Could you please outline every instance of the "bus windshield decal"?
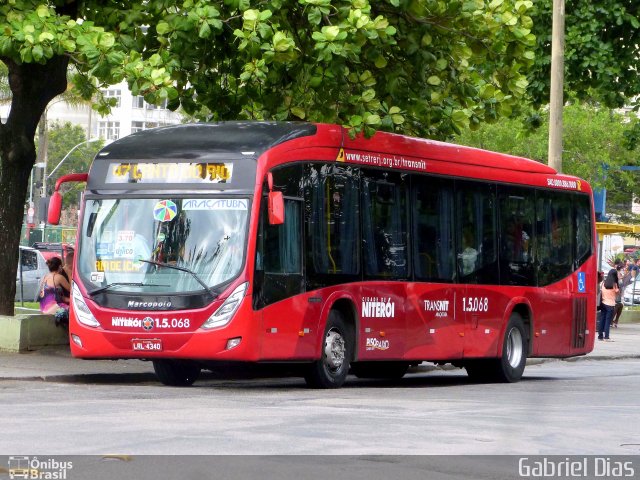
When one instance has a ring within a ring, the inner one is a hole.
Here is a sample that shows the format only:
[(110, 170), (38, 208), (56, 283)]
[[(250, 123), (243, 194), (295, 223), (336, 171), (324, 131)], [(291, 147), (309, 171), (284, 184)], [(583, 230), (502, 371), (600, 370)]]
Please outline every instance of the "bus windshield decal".
[(198, 210), (210, 210), (214, 211), (229, 210), (239, 210), (244, 211), (248, 210), (248, 201), (245, 199), (184, 199), (182, 205), (182, 210), (189, 210), (193, 211)]
[(154, 219), (160, 222), (167, 222), (173, 220), (177, 213), (177, 206), (173, 201), (169, 200), (161, 200), (154, 205), (153, 213)]
[(189, 184), (196, 183), (231, 183), (233, 171), (233, 163), (126, 163), (114, 162), (109, 165), (107, 173), (106, 183), (110, 184), (131, 183), (185, 183)]

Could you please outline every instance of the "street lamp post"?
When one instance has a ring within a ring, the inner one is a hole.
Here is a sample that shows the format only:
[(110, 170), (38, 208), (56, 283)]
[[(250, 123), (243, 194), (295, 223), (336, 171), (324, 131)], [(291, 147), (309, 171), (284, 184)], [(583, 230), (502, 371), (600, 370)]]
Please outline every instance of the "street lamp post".
[[(92, 138), (79, 143), (71, 148), (67, 153), (51, 172), (47, 175), (43, 175), (43, 196), (46, 196), (46, 180), (50, 178), (72, 153), (79, 147), (85, 144), (92, 142), (99, 141), (101, 138)], [(45, 167), (46, 169), (46, 164)]]
[[(100, 138), (92, 138), (79, 143), (71, 148), (58, 164), (55, 167), (52, 171), (47, 174), (46, 168), (47, 166), (46, 159), (46, 155), (44, 158), (45, 161), (40, 165), (43, 169), (42, 184), (42, 189), (41, 198), (44, 199), (47, 197), (47, 180), (51, 178), (62, 164), (63, 164), (76, 149), (83, 145), (100, 140)], [(46, 213), (38, 211), (38, 216), (42, 222), (42, 226), (44, 226), (44, 220)], [(43, 240), (45, 239), (44, 230), (43, 231)]]

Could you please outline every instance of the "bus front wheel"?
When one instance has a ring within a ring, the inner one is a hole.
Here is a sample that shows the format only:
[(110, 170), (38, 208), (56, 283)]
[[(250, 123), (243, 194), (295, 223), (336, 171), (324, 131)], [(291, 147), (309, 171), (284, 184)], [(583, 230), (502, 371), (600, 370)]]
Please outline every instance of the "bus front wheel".
[(350, 361), (353, 355), (353, 342), (351, 332), (347, 327), (342, 314), (336, 310), (332, 310), (329, 315), (326, 325), (322, 347), (321, 358), (310, 365), (306, 373), (305, 378), (308, 385), (313, 388), (320, 388), (325, 389), (341, 387), (345, 381), (349, 370)]
[(507, 383), (511, 383), (518, 382), (522, 377), (525, 368), (528, 350), (528, 336), (521, 316), (517, 313), (513, 313), (508, 323), (503, 341), (502, 355), (498, 358), (484, 359), (473, 359), (467, 360), (464, 364), (468, 374), (473, 380), (480, 381), (489, 381)]
[(195, 363), (183, 360), (173, 360), (163, 359), (161, 360), (153, 360), (153, 365), (156, 375), (162, 384), (170, 386), (190, 386), (196, 381), (200, 374), (201, 368)]

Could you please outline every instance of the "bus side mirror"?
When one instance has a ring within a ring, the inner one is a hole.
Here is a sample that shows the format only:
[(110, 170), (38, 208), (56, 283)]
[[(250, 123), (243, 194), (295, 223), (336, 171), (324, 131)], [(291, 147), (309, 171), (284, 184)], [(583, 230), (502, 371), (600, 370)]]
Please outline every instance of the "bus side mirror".
[(276, 191), (270, 191), (268, 195), (268, 219), (270, 225), (280, 225), (284, 223), (284, 201), (282, 192)]
[(273, 191), (273, 176), (270, 171), (267, 175), (267, 184), (269, 192), (268, 195), (268, 219), (270, 225), (280, 225), (284, 223), (284, 201), (282, 192), (277, 191)]
[(60, 220), (62, 203), (62, 195), (58, 191), (54, 191), (50, 199), (49, 204), (48, 210), (47, 219), (48, 224), (54, 225), (58, 225)]
[(50, 225), (58, 225), (60, 220), (62, 204), (62, 196), (59, 190), (62, 184), (68, 182), (87, 182), (88, 177), (88, 173), (75, 173), (62, 176), (56, 181), (54, 191), (50, 199), (47, 215), (47, 220)]

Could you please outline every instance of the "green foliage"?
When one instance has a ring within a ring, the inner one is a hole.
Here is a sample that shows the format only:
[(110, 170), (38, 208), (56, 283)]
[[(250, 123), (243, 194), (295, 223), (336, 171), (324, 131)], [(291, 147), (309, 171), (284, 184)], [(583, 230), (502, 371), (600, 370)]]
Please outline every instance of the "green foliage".
[[(581, 100), (596, 100), (611, 108), (619, 108), (632, 102), (637, 105), (636, 95), (640, 94), (640, 58), (637, 47), (640, 42), (640, 27), (638, 2), (627, 0), (565, 0), (565, 89), (576, 92)], [(537, 0), (531, 14), (534, 23), (532, 30), (537, 39), (535, 65), (529, 76), (529, 93), (536, 104), (543, 105), (548, 102), (550, 77), (552, 0)]]
[[(516, 0), (475, 0), (459, 1), (421, 0), (277, 0), (266, 2), (255, 0), (164, 0), (107, 2), (96, 0), (56, 1), (10, 0), (0, 7), (0, 57), (19, 63), (45, 63), (56, 56), (68, 55), (84, 79), (76, 82), (87, 99), (97, 87), (126, 79), (133, 93), (154, 104), (166, 99), (170, 108), (182, 107), (188, 114), (211, 120), (242, 119), (304, 120), (340, 123), (371, 134), (374, 129), (399, 130), (407, 133), (440, 138), (512, 113), (521, 102), (527, 90), (527, 71), (534, 61), (535, 38), (531, 32), (533, 1)], [(77, 5), (82, 21), (62, 13)], [(104, 113), (110, 107), (105, 100), (97, 109)]]

